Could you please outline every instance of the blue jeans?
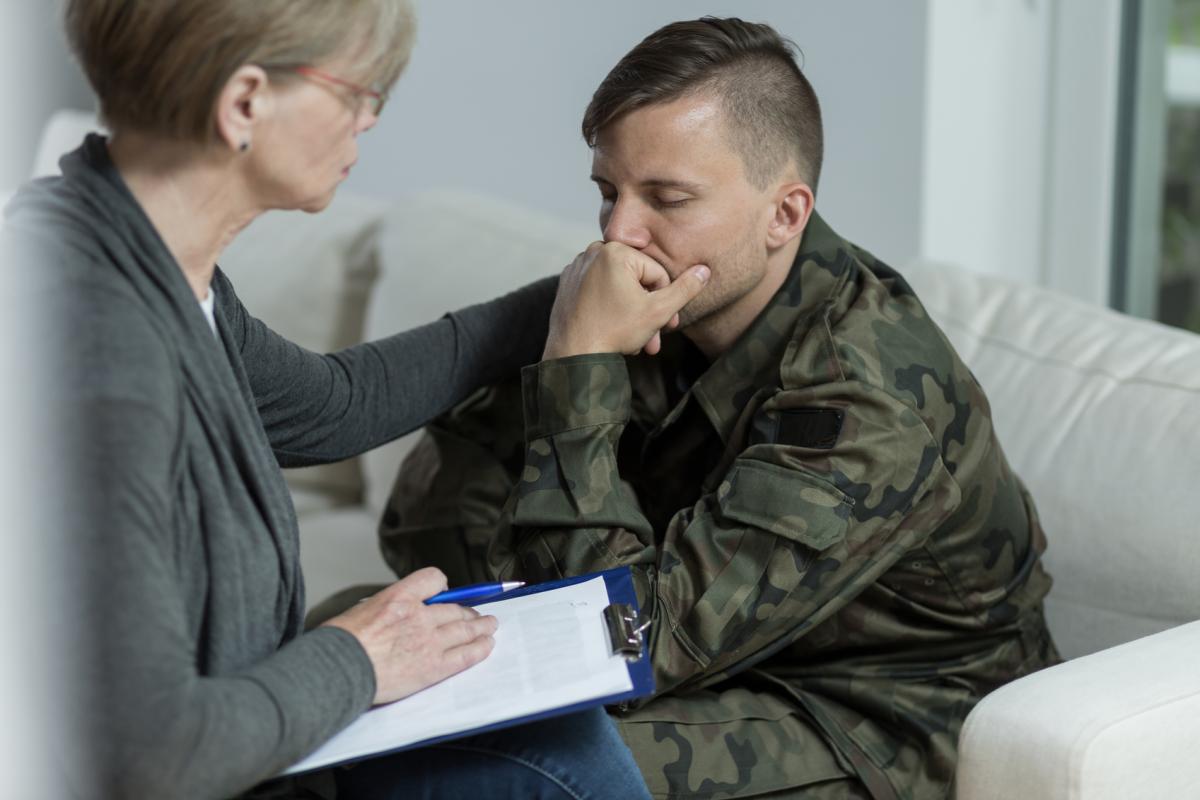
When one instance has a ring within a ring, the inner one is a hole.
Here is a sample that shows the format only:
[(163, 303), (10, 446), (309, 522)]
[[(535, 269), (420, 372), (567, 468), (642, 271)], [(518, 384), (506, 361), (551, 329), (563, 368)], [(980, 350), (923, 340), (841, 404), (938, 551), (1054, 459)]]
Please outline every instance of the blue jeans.
[(591, 710), (373, 759), (337, 770), (338, 800), (474, 800), (509, 798), (548, 800), (624, 800), (649, 799), (649, 793), (629, 751), (602, 708)]

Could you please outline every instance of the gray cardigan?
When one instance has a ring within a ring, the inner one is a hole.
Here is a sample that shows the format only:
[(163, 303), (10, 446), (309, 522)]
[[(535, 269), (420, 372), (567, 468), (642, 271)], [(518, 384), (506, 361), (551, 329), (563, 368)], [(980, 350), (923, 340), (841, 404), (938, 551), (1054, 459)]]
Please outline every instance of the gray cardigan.
[(61, 526), (71, 552), (80, 623), (79, 687), (84, 704), (79, 726), (96, 759), (82, 779), (85, 793), (141, 797), (224, 797), (244, 791), (312, 750), (367, 708), (374, 694), (373, 668), (353, 636), (333, 627), (302, 633), (304, 598), (295, 514), (279, 468), (330, 462), (364, 452), (418, 427), (477, 388), (538, 358), (555, 285), (551, 279), (396, 336), (324, 356), (308, 352), (276, 335), (242, 306), (225, 274), (215, 274), (219, 339), (214, 337), (181, 271), (111, 163), (104, 138), (93, 136), (62, 162), (64, 177), (32, 183), (9, 205), (6, 238), (38, 310), (48, 371), (39, 385), (58, 434), (45, 450), (55, 483), (45, 497), (64, 497)]

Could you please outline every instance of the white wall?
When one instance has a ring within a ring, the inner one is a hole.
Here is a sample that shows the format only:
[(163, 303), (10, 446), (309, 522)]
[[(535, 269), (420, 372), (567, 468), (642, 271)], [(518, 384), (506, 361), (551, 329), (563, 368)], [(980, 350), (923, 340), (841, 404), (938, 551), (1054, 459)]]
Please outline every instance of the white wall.
[(414, 57), (378, 127), (363, 138), (360, 164), (345, 186), (351, 190), (385, 197), (445, 185), (488, 192), (569, 220), (591, 224), (598, 210), (597, 193), (590, 181), (590, 155), (578, 131), (582, 114), (595, 88), (618, 59), (645, 36), (669, 21), (714, 14), (767, 22), (795, 41), (804, 53), (804, 67), (821, 100), (826, 130), (826, 157), (818, 206), (835, 227), (884, 259), (898, 263), (918, 253), (924, 93), (926, 0), (811, 2), (756, 0), (709, 2), (610, 0), (604, 4), (522, 0), (491, 4), (466, 0), (418, 0), (419, 32)]
[(920, 248), (923, 256), (958, 263), (980, 271), (1037, 283), (1041, 277), (1041, 237), (1044, 197), (1045, 153), (1049, 95), (1048, 66), (1052, 15), (1049, 0), (930, 0), (924, 149), (923, 202)]
[(68, 53), (61, 23), (62, 0), (0, 0), (5, 21), (4, 27), (5, 47), (1, 56), (6, 70), (0, 80), (8, 90), (9, 96), (0, 111), (0, 194), (9, 191), (29, 177), (29, 171), (42, 125), (54, 110), (64, 107), (90, 109), (94, 106), (90, 90), (77, 65)]
[(920, 247), (923, 257), (957, 263), (978, 271), (1046, 286), (1099, 305), (1107, 305), (1111, 272), (1121, 0), (929, 0)]
[[(6, 273), (0, 284), (0, 374), (6, 375), (4, 391), (0, 391), (0, 518), (0, 628), (0, 766), (4, 796), (41, 799), (63, 795), (51, 780), (53, 752), (48, 710), (55, 706), (51, 698), (62, 682), (55, 680), (50, 643), (53, 629), (62, 627), (57, 616), (43, 530), (31, 524), (34, 494), (29, 481), (26, 399), (27, 372), (18, 361), (20, 345), (28, 340), (28, 330), (21, 330), (7, 298), (16, 292), (13, 275)], [(20, 131), (21, 116), (13, 111), (28, 108), (37, 87), (31, 83), (26, 56), (31, 55), (27, 33), (33, 26), (25, 3), (0, 6), (0, 108), (6, 110), (0, 125), (0, 173), (15, 174), (23, 167), (17, 154), (25, 140)]]
[(28, 120), (20, 111), (29, 101), (32, 88), (22, 77), (21, 57), (27, 54), (22, 41), (24, 33), (31, 28), (31, 15), (24, 4), (0, 7), (0, 109), (4, 109), (0, 127), (0, 192), (11, 189), (17, 182), (26, 161), (32, 158), (32, 147), (24, 147), (20, 133), (22, 126), (32, 134), (41, 122), (40, 114)]
[(1108, 304), (1111, 279), (1113, 218), (1116, 170), (1118, 95), (1119, 81), (1121, 0), (1058, 0), (1056, 7), (1054, 60), (1051, 71), (1054, 103), (1048, 132), (1045, 215), (1043, 229), (1043, 284), (1098, 305)]
[[(1049, 285), (1100, 304), (1108, 291), (1120, 0), (724, 0), (720, 2), (613, 0), (602, 5), (550, 0), (510, 0), (504, 4), (465, 0), (418, 0), (420, 30), (414, 59), (380, 125), (363, 139), (363, 157), (346, 189), (389, 198), (443, 185), (488, 192), (576, 223), (592, 224), (597, 206), (578, 123), (592, 91), (613, 64), (642, 37), (670, 20), (713, 13), (769, 22), (798, 43), (824, 109), (828, 150), (818, 206), (841, 232), (898, 265), (917, 255), (960, 263), (973, 269)], [(35, 136), (52, 107), (89, 107), (87, 88), (60, 41), (57, 0), (15, 0), (7, 3), (22, 67), (9, 73), (9, 82), (36, 86), (0, 126), (0, 193), (27, 172)]]

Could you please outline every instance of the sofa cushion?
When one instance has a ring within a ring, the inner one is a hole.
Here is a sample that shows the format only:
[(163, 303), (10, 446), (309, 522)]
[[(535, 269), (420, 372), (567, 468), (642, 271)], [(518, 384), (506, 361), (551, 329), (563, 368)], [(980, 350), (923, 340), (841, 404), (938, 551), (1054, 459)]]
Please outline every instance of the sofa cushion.
[(396, 579), (380, 554), (375, 532), (378, 520), (377, 515), (359, 506), (305, 514), (300, 525), (300, 557), (305, 581), (306, 607), (310, 609), (338, 591), (357, 585), (391, 583)]
[(1010, 460), (1036, 500), (1048, 540), (1046, 564), (1056, 582), (1047, 600), (1047, 620), (1064, 656), (1074, 657), (1200, 618), (1200, 537), (1196, 536), (1200, 497), (1195, 487), (1200, 463), (1200, 336), (1084, 304), (1058, 293), (1008, 282), (940, 264), (913, 264), (903, 272), (988, 393), (999, 438)]
[(60, 109), (53, 113), (43, 127), (34, 161), (31, 177), (39, 177), (59, 174), (58, 162), (63, 155), (79, 147), (88, 133), (105, 131), (94, 112), (76, 109)]
[(1200, 736), (1200, 679), (1194, 661), (1200, 645), (1200, 621), (1064, 663), (1001, 687), (978, 703), (967, 719), (960, 738), (960, 761), (956, 777), (957, 797), (972, 800), (1057, 800), (1062, 797), (1095, 800), (1195, 797), (1200, 783), (1200, 762), (1194, 756), (1195, 743)]

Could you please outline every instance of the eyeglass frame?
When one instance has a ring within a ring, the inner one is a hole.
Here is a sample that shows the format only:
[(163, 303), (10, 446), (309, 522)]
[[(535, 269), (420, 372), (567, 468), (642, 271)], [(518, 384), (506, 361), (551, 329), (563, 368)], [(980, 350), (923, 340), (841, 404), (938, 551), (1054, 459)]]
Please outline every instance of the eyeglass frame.
[(317, 79), (349, 89), (360, 104), (360, 111), (364, 97), (372, 103), (371, 109), (375, 117), (379, 117), (389, 98), (389, 92), (378, 89), (374, 89), (336, 76), (314, 67), (306, 65), (274, 67), (280, 70), (297, 74), (303, 77)]

